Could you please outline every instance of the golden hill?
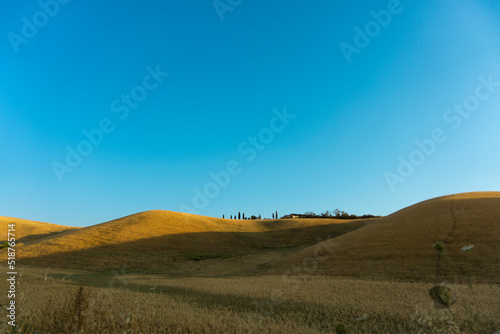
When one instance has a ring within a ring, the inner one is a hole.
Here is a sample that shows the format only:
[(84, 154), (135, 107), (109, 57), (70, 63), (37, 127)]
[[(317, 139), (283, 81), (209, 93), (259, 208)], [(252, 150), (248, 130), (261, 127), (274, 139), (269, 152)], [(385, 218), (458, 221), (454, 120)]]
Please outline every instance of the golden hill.
[[(17, 256), (21, 263), (38, 266), (94, 270), (104, 270), (122, 267), (185, 274), (277, 274), (289, 273), (291, 269), (299, 274), (312, 274), (374, 278), (389, 278), (415, 280), (464, 280), (470, 273), (475, 281), (500, 283), (500, 192), (478, 192), (445, 196), (418, 203), (383, 218), (359, 220), (312, 219), (256, 220), (228, 220), (167, 211), (147, 211), (85, 228), (72, 228), (42, 223), (26, 224), (24, 242), (18, 249)], [(447, 254), (439, 255), (432, 245), (438, 241), (445, 242)], [(323, 250), (328, 245), (333, 246), (329, 255), (314, 263)], [(474, 243), (474, 248), (469, 252), (460, 251), (461, 247)], [(37, 224), (46, 228), (45, 233), (36, 229)], [(6, 257), (5, 251), (0, 251), (0, 261)], [(317, 242), (330, 236), (329, 242)]]
[(329, 219), (273, 220), (234, 220), (213, 218), (196, 215), (157, 210), (139, 213), (104, 223), (67, 232), (59, 236), (29, 243), (19, 248), (18, 257), (21, 263), (45, 266), (100, 270), (121, 267), (144, 268), (155, 268), (186, 260), (199, 260), (211, 258), (228, 258), (270, 250), (285, 249), (314, 244), (318, 239), (330, 234), (336, 236), (354, 230), (366, 224), (371, 220), (350, 221)]
[(2, 230), (2, 234), (0, 236), (0, 241), (7, 241), (8, 224), (15, 224), (15, 235), (17, 244), (21, 244), (41, 239), (60, 234), (61, 232), (79, 229), (74, 227), (52, 224), (9, 217), (0, 217), (0, 226)]
[[(320, 274), (374, 278), (390, 278), (416, 280), (427, 279), (467, 280), (470, 275), (473, 281), (500, 283), (500, 192), (477, 192), (445, 196), (425, 201), (406, 208), (354, 231), (304, 249), (288, 256), (266, 263), (269, 273), (282, 273), (293, 264), (302, 266), (304, 273)], [(433, 248), (434, 242), (443, 241), (447, 249), (446, 254), (441, 255)], [(464, 246), (472, 244), (475, 246), (468, 252), (459, 250)], [(310, 259), (318, 259), (316, 269)], [(331, 250), (331, 255), (322, 249)]]

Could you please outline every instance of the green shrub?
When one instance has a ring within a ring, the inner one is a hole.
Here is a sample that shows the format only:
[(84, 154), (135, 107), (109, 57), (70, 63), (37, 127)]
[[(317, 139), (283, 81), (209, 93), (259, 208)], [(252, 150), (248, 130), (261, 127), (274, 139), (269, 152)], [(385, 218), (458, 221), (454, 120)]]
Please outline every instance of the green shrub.
[(347, 333), (347, 329), (345, 325), (342, 323), (338, 323), (340, 324), (337, 324), (335, 328), (335, 332), (338, 334), (343, 334)]

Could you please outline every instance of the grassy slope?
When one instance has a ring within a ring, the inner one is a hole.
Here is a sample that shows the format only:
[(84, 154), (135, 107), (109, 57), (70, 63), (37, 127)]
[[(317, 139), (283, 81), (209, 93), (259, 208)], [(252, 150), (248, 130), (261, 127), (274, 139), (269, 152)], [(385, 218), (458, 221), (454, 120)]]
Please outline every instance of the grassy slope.
[(318, 238), (328, 234), (339, 235), (356, 229), (366, 224), (370, 220), (349, 221), (326, 219), (246, 221), (220, 219), (167, 211), (149, 211), (132, 215), (108, 222), (72, 231), (56, 237), (37, 242), (28, 243), (19, 249), (18, 257), (23, 263), (44, 266), (66, 267), (99, 270), (119, 267), (138, 268), (157, 268), (186, 260), (203, 260), (209, 258), (224, 258), (288, 248), (314, 244)]
[(15, 225), (15, 235), (17, 243), (20, 244), (42, 239), (59, 234), (65, 231), (76, 230), (79, 228), (73, 227), (39, 222), (7, 217), (0, 217), (0, 229), (1, 227), (0, 241), (4, 241), (7, 240), (8, 225), (14, 223)]
[[(353, 232), (335, 238), (330, 242), (339, 245), (328, 259), (320, 262), (314, 274), (320, 274), (377, 278), (422, 279), (436, 279), (436, 273), (439, 264), (439, 279), (445, 278), (451, 280), (472, 274), (475, 281), (500, 283), (500, 192), (478, 192), (444, 196), (419, 203), (392, 214)], [(316, 247), (328, 245), (323, 242), (267, 264), (269, 273), (279, 273), (292, 264), (299, 264), (307, 257), (315, 258)], [(446, 243), (448, 256), (438, 256), (432, 245), (439, 240)], [(459, 251), (462, 246), (474, 243), (474, 247), (470, 253)]]

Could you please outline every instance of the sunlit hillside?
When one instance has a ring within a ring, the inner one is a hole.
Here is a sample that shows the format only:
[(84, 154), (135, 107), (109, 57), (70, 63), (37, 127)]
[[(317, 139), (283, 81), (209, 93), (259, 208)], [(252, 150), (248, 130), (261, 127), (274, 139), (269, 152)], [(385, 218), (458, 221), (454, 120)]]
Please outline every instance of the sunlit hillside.
[(0, 226), (2, 230), (2, 234), (0, 236), (0, 241), (7, 241), (8, 225), (15, 224), (15, 232), (13, 232), (15, 236), (17, 244), (21, 244), (46, 238), (57, 235), (60, 235), (61, 232), (73, 230), (77, 230), (79, 228), (68, 226), (58, 225), (21, 219), (8, 217), (0, 217)]
[[(500, 282), (500, 192), (477, 192), (440, 197), (419, 203), (382, 218), (359, 220), (311, 219), (257, 220), (230, 220), (166, 211), (147, 211), (89, 227), (69, 230), (68, 227), (18, 220), (19, 231), (24, 231), (19, 239), (25, 243), (19, 246), (17, 256), (21, 263), (38, 266), (95, 270), (122, 268), (161, 271), (172, 271), (216, 275), (221, 273), (242, 275), (281, 274), (292, 266), (306, 268), (308, 274), (384, 279), (421, 280), (445, 279), (450, 281), (471, 279), (478, 282)], [(438, 241), (445, 243), (446, 251), (440, 255), (432, 246)], [(466, 245), (474, 245), (470, 251), (460, 251)], [(0, 250), (0, 257), (5, 257), (5, 252)]]
[(201, 260), (213, 258), (230, 258), (272, 250), (289, 249), (313, 244), (326, 235), (337, 236), (351, 231), (367, 224), (370, 220), (351, 221), (330, 219), (270, 220), (237, 220), (221, 219), (167, 211), (147, 211), (104, 223), (72, 231), (58, 237), (26, 244), (19, 249), (18, 256), (24, 263), (36, 265), (94, 269), (107, 269), (121, 267), (157, 268), (186, 260)]

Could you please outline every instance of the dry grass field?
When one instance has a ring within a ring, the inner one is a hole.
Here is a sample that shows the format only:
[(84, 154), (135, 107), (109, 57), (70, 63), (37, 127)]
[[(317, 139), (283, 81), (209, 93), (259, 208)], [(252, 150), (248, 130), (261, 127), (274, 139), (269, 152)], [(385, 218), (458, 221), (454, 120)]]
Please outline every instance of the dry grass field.
[[(175, 279), (146, 275), (141, 277), (124, 272), (99, 278), (83, 274), (70, 275), (62, 272), (45, 273), (39, 269), (26, 269), (21, 277), (18, 289), (23, 292), (17, 301), (22, 305), (18, 320), (18, 328), (24, 333), (288, 333), (335, 333), (335, 328), (341, 323), (345, 325), (348, 333), (492, 333), (499, 328), (500, 290), (498, 285), (476, 284), (472, 291), (467, 285), (450, 284), (451, 292), (459, 298), (452, 308), (438, 308), (429, 297), (428, 291), (432, 284), (361, 280), (319, 276), (304, 277), (286, 281), (280, 276), (217, 278), (179, 278)], [(5, 323), (0, 329), (3, 333), (9, 330)], [(79, 293), (80, 283), (85, 286)]]
[[(23, 333), (492, 333), (500, 330), (500, 192), (482, 192), (446, 196), (419, 203), (382, 218), (360, 220), (302, 219), (239, 221), (160, 211), (144, 212), (85, 228), (74, 228), (0, 217), (0, 225), (4, 230), (10, 221), (17, 225), (18, 293), (18, 330)], [(0, 317), (5, 318), (6, 285), (0, 286)], [(6, 272), (6, 249), (0, 251), (1, 271)], [(0, 324), (0, 334), (11, 330), (4, 322)], [(439, 251), (432, 246), (440, 241), (445, 250)], [(435, 285), (440, 293), (431, 295), (429, 291)], [(474, 244), (468, 252), (460, 248)]]

